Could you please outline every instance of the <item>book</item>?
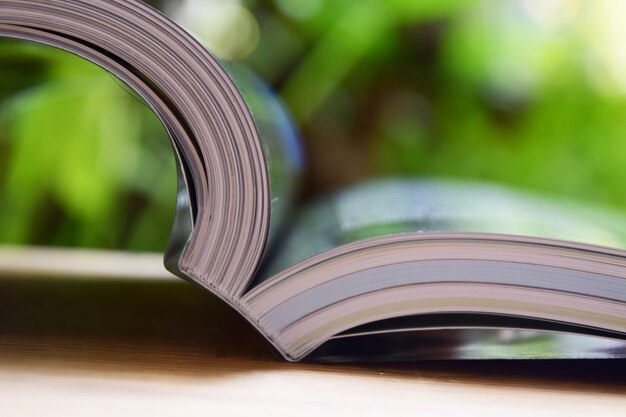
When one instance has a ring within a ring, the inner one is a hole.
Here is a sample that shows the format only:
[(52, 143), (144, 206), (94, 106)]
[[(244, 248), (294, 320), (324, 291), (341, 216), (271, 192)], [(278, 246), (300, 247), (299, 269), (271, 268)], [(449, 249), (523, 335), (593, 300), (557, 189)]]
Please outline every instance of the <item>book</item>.
[(297, 132), (281, 103), (263, 82), (245, 68), (219, 62), (195, 38), (158, 11), (136, 0), (0, 0), (0, 35), (43, 43), (72, 52), (101, 66), (130, 87), (156, 113), (168, 131), (177, 163), (179, 182), (176, 215), (165, 263), (169, 270), (215, 294), (246, 317), (286, 360), (387, 360), (459, 358), (626, 357), (626, 217), (609, 210), (536, 196), (493, 184), (445, 179), (376, 179), (303, 204), (298, 201), (298, 190), (305, 163)]

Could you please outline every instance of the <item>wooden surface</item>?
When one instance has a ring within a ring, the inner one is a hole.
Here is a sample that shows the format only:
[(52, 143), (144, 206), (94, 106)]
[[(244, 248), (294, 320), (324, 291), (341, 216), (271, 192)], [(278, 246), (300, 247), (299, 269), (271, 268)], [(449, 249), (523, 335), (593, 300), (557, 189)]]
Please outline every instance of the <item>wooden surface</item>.
[(538, 416), (626, 416), (626, 361), (599, 361), (475, 362), (471, 361), (344, 365), (291, 364), (279, 360), (250, 326), (212, 296), (174, 277), (153, 279), (139, 275), (126, 279), (111, 279), (102, 274), (97, 278), (87, 279), (39, 276), (3, 272), (0, 264), (0, 416), (221, 416), (250, 414), (298, 416), (340, 414), (381, 415)]

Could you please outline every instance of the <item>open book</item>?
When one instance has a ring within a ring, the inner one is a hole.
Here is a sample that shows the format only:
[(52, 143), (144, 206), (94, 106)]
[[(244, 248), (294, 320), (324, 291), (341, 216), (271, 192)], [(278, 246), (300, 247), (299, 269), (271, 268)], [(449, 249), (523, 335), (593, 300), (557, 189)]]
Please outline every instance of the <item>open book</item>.
[[(304, 160), (294, 128), (279, 102), (261, 81), (244, 69), (222, 65), (189, 34), (153, 8), (134, 0), (0, 0), (0, 35), (35, 41), (64, 49), (96, 63), (126, 83), (155, 111), (169, 132), (177, 160), (179, 176), (177, 211), (165, 265), (174, 273), (211, 291), (245, 316), (288, 361), (311, 357), (329, 360), (360, 359), (551, 357), (626, 357), (626, 236), (626, 217), (600, 209), (549, 200), (493, 185), (440, 179), (384, 179), (372, 181), (302, 205), (296, 197)], [(494, 350), (488, 341), (497, 336), (507, 339)]]

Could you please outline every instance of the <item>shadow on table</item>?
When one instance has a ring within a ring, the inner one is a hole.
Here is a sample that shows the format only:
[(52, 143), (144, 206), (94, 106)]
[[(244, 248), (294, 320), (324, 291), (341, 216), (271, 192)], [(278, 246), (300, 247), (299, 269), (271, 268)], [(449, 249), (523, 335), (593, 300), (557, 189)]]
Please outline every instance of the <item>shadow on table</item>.
[[(263, 360), (276, 360), (273, 352), (253, 327), (233, 310), (211, 294), (172, 276), (171, 281), (162, 279), (156, 280), (54, 279), (0, 278), (0, 361), (19, 348), (21, 357), (26, 357), (25, 349), (49, 350), (45, 355), (54, 356), (55, 346), (75, 346), (73, 355), (80, 355), (82, 349), (93, 355), (91, 347), (100, 347), (101, 355), (126, 349), (130, 351), (158, 355), (161, 351), (174, 356), (177, 352), (198, 356)], [(122, 357), (113, 357), (111, 361), (122, 361)], [(168, 358), (160, 360), (164, 365)]]
[(18, 279), (0, 278), (0, 366), (39, 367), (112, 371), (150, 372), (191, 376), (214, 377), (241, 372), (282, 369), (321, 372), (360, 374), (381, 377), (430, 379), (439, 381), (522, 386), (542, 388), (621, 393), (626, 393), (626, 360), (472, 361), (429, 361), (395, 364), (326, 365), (318, 364), (288, 364), (279, 359), (253, 327), (223, 302), (202, 290), (180, 280), (106, 280)]

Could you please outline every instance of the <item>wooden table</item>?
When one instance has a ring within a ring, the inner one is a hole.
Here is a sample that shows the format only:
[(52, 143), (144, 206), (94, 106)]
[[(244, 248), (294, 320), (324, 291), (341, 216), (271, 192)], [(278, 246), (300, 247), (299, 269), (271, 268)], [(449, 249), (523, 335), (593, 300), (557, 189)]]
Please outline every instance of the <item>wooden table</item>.
[[(151, 274), (142, 274), (127, 266), (131, 278), (114, 273), (117, 258), (96, 257), (81, 270), (50, 269), (47, 274), (27, 269), (46, 257), (39, 252), (23, 257), (24, 265), (3, 265), (0, 257), (0, 416), (221, 416), (250, 414), (299, 416), (358, 413), (362, 415), (491, 416), (626, 416), (626, 361), (471, 361), (341, 365), (289, 364), (278, 359), (246, 322), (209, 294), (165, 273), (157, 273), (159, 260), (149, 256), (141, 261), (157, 265)], [(90, 279), (84, 276), (89, 269), (95, 270)], [(80, 259), (73, 255), (65, 261)]]

